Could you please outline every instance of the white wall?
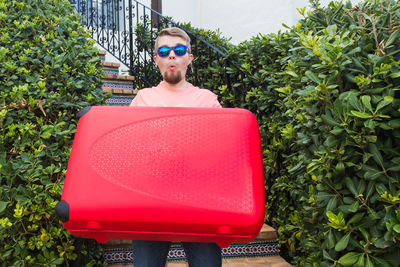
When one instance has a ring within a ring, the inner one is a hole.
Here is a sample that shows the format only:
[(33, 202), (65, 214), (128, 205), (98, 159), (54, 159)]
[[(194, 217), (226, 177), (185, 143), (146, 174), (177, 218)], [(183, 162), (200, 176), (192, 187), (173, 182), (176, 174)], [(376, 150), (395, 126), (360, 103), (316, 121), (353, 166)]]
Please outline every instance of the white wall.
[[(172, 17), (175, 22), (191, 22), (193, 26), (203, 28), (215, 30), (219, 28), (223, 36), (232, 38), (232, 43), (236, 44), (242, 41), (247, 40), (259, 33), (265, 34), (277, 32), (286, 29), (281, 25), (284, 23), (290, 26), (296, 24), (301, 17), (296, 8), (309, 7), (309, 0), (163, 0), (162, 7), (163, 15)], [(143, 4), (150, 5), (151, 0), (141, 0)], [(321, 4), (326, 5), (331, 1), (328, 0), (320, 0)], [(351, 0), (354, 5), (361, 0)]]

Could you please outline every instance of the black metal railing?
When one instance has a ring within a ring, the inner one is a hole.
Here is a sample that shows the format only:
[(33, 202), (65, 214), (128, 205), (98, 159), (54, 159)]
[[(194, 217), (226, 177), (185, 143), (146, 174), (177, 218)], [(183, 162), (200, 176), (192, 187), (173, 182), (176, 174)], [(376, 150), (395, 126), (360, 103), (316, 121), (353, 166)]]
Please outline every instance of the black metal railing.
[[(135, 86), (138, 88), (156, 85), (162, 79), (153, 60), (153, 48), (155, 39), (160, 29), (170, 26), (183, 27), (157, 12), (134, 0), (70, 0), (75, 6), (75, 10), (82, 15), (82, 24), (89, 30), (91, 37), (106, 50), (129, 68), (130, 74), (136, 76)], [(224, 52), (184, 28), (192, 40), (192, 50), (195, 58), (199, 58), (203, 60), (194, 60), (188, 78), (194, 85), (210, 89), (217, 92), (223, 87), (234, 95), (237, 103), (228, 105), (244, 106), (245, 93), (249, 88), (257, 86), (257, 82), (226, 56)], [(211, 74), (214, 78), (210, 83)]]

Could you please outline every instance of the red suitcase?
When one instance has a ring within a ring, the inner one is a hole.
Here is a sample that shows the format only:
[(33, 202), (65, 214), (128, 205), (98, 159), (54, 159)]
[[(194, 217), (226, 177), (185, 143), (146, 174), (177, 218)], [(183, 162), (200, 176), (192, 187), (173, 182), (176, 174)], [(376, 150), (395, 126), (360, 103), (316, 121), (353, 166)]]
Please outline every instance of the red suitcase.
[(56, 213), (63, 222), (63, 226), (74, 236), (95, 239), (100, 242), (105, 242), (110, 239), (157, 240), (207, 242), (214, 242), (224, 248), (231, 243), (248, 243), (256, 237), (263, 224), (265, 213), (264, 179), (260, 138), (257, 122), (253, 114), (245, 109), (129, 107), (94, 106), (81, 113), (70, 156), (61, 200), (56, 207)]

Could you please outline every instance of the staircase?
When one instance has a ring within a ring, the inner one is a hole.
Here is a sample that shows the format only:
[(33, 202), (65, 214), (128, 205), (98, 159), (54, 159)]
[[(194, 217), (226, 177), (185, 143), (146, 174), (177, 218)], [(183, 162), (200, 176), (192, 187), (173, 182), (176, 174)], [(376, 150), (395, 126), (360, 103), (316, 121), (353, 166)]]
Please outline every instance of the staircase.
[[(259, 234), (255, 240), (247, 244), (232, 244), (228, 247), (222, 249), (223, 267), (287, 267), (291, 265), (284, 260), (279, 254), (276, 229), (264, 224)], [(112, 97), (105, 102), (109, 105), (129, 105), (136, 93), (138, 89), (134, 89), (133, 84), (135, 77), (127, 75), (120, 75), (119, 70), (120, 64), (108, 62), (105, 59), (106, 51), (100, 51), (99, 55), (102, 61), (104, 73), (102, 90), (108, 93), (112, 93)], [(132, 241), (128, 240), (111, 240), (103, 245), (104, 253), (104, 259), (110, 267), (133, 267)], [(183, 267), (188, 266), (182, 246), (178, 243), (173, 243), (170, 250), (167, 261), (167, 267)]]
[[(228, 247), (222, 249), (222, 267), (288, 267), (292, 266), (284, 260), (279, 254), (278, 245), (276, 239), (277, 237), (276, 230), (269, 226), (264, 224), (257, 238), (249, 244), (232, 244)], [(124, 266), (129, 267), (133, 267), (132, 260), (133, 260), (132, 245), (130, 240), (111, 240), (103, 245), (104, 253), (104, 259), (110, 267), (120, 267)], [(167, 260), (167, 267), (184, 267), (188, 266), (182, 246), (178, 243), (173, 243), (170, 250)]]
[(136, 94), (137, 90), (133, 86), (134, 76), (126, 75), (120, 75), (119, 71), (120, 63), (116, 63), (110, 62), (105, 61), (106, 51), (102, 50), (98, 53), (102, 61), (103, 69), (105, 74), (102, 79), (103, 81), (102, 90), (107, 93), (112, 93), (112, 98), (108, 99), (106, 102), (107, 105), (129, 105)]

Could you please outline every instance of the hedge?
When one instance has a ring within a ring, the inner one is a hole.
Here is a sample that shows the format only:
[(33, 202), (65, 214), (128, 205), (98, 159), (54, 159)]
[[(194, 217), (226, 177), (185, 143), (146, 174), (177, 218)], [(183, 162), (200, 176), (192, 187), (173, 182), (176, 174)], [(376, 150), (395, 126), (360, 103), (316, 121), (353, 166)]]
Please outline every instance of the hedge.
[(0, 0), (0, 195), (0, 266), (77, 266), (92, 266), (103, 262), (98, 243), (89, 240), (82, 242), (74, 238), (64, 229), (54, 213), (54, 206), (60, 199), (62, 186), (77, 121), (75, 115), (83, 106), (104, 104), (105, 96), (100, 89), (102, 72), (101, 62), (94, 44), (79, 23), (78, 17), (67, 0), (26, 0), (22, 1)]
[(400, 61), (400, 6), (398, 1), (365, 1), (356, 6), (335, 2), (330, 3), (327, 8), (321, 8), (317, 1), (310, 1), (314, 8), (309, 14), (303, 9), (299, 11), (305, 16), (298, 24), (281, 33), (255, 37), (239, 45), (231, 55), (240, 54), (241, 65), (257, 79), (261, 87), (253, 88), (246, 94), (248, 107), (258, 115), (263, 137), (264, 159), (267, 179), (272, 179), (267, 204), (267, 221), (279, 227), (280, 245), (288, 245), (289, 251), (287, 258), (296, 266), (397, 266), (400, 258), (400, 188), (399, 184), (400, 172)]

